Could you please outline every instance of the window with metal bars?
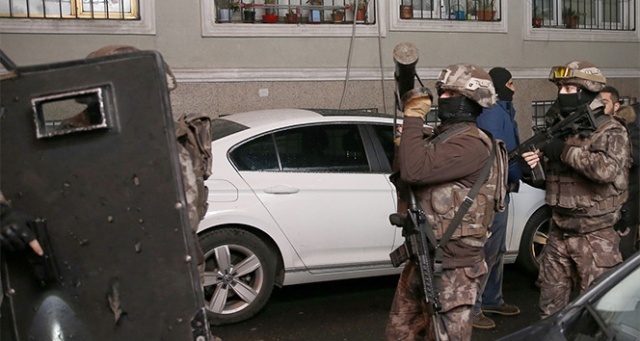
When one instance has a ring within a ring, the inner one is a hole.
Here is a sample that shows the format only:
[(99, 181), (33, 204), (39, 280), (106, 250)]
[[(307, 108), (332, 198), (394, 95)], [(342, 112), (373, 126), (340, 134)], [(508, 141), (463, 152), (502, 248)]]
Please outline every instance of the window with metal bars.
[(354, 19), (357, 24), (375, 24), (376, 1), (371, 0), (245, 0), (213, 0), (216, 12), (216, 23), (231, 24), (261, 23), (276, 24), (353, 24)]
[(636, 28), (636, 12), (637, 0), (531, 0), (532, 12), (532, 26), (535, 28), (559, 28), (616, 31), (634, 31)]
[(41, 19), (96, 19), (119, 20), (140, 20), (139, 4), (139, 0), (0, 0), (0, 17), (7, 18), (18, 18), (22, 19), (26, 18)]
[(546, 112), (550, 109), (555, 100), (547, 100), (543, 101), (532, 101), (532, 129), (534, 134), (542, 129), (546, 128), (545, 121), (545, 116)]
[(501, 9), (502, 5), (502, 0), (400, 0), (400, 18), (408, 20), (448, 20), (471, 21), (500, 21), (502, 17)]

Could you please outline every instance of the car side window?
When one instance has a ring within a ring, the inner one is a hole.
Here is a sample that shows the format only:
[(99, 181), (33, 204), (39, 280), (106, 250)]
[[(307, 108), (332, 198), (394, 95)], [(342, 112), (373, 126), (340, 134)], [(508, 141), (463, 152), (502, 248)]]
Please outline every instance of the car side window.
[(377, 135), (381, 143), (384, 150), (385, 155), (389, 163), (389, 165), (393, 165), (394, 152), (394, 138), (393, 127), (388, 125), (375, 125), (374, 128)]
[(349, 124), (333, 124), (331, 125), (319, 125), (302, 127), (286, 130), (275, 134), (276, 145), (281, 162), (282, 171), (311, 172), (371, 172), (360, 133), (357, 125)]
[(238, 147), (231, 152), (231, 161), (235, 164), (239, 171), (279, 171), (278, 161), (272, 135), (266, 135), (250, 141)]

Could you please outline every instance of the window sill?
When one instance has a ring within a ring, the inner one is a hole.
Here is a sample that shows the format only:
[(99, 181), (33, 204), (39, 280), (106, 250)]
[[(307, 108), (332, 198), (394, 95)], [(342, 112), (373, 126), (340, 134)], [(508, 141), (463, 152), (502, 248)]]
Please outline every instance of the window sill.
[[(332, 24), (328, 23), (324, 24), (297, 24), (275, 23), (271, 24), (263, 23), (216, 23), (215, 20), (213, 1), (207, 0), (201, 0), (202, 17), (202, 36), (207, 37), (342, 37), (350, 37), (353, 33), (353, 24)], [(378, 6), (380, 20), (373, 25), (357, 24), (355, 34), (360, 37), (365, 36), (378, 36), (380, 27), (380, 36), (386, 36), (386, 24), (384, 21), (384, 6)]]
[(594, 30), (575, 28), (577, 29), (555, 28), (534, 28), (529, 26), (525, 28), (524, 36), (524, 40), (533, 41), (588, 41), (592, 42), (597, 41), (614, 42), (635, 42), (640, 41), (640, 33), (638, 30), (634, 31), (614, 31)]
[(0, 33), (29, 33), (52, 34), (99, 34), (122, 35), (155, 35), (156, 31), (155, 16), (155, 0), (140, 0), (140, 20), (128, 20), (76, 19), (12, 19), (4, 18), (0, 19)]
[(399, 6), (391, 6), (389, 15), (390, 25), (390, 31), (405, 31), (428, 32), (468, 32), (507, 33), (508, 6), (503, 6), (501, 16), (501, 21), (494, 21), (442, 20), (413, 20), (415, 19), (406, 20), (400, 19)]
[[(577, 29), (557, 28), (535, 28), (528, 24), (524, 28), (524, 41), (582, 41), (593, 42), (597, 41), (614, 42), (635, 42), (640, 41), (640, 30), (630, 31), (614, 31), (594, 30), (575, 28)], [(532, 11), (530, 6), (525, 6), (525, 17), (532, 18)], [(527, 20), (531, 24), (531, 19)], [(637, 22), (634, 26), (637, 28)]]

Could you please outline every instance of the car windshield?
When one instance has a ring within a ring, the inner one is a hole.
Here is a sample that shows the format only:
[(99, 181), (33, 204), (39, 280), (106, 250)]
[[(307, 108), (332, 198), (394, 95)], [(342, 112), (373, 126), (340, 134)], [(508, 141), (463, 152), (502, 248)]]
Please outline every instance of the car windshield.
[(567, 339), (574, 340), (640, 340), (640, 291), (637, 284), (640, 280), (640, 268), (636, 268), (628, 275), (597, 300), (585, 306), (581, 313), (574, 322), (567, 325), (566, 332)]
[(640, 281), (640, 268), (637, 268), (593, 304), (595, 311), (599, 314), (603, 321), (616, 335), (616, 339), (621, 340), (633, 339), (637, 340), (640, 339), (640, 290), (638, 290), (638, 284)]

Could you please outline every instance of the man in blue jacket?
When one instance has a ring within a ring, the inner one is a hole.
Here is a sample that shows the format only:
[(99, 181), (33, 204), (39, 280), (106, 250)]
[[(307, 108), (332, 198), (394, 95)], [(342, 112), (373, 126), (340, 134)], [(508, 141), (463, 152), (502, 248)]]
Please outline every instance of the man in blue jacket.
[[(482, 329), (492, 329), (496, 327), (495, 322), (483, 313), (491, 313), (505, 315), (517, 315), (521, 312), (518, 307), (504, 302), (502, 293), (503, 271), (503, 257), (506, 250), (506, 233), (508, 214), (508, 203), (511, 197), (507, 194), (506, 201), (506, 209), (502, 212), (496, 212), (490, 230), (491, 234), (484, 246), (485, 255), (488, 271), (481, 283), (480, 291), (473, 309), (474, 317), (472, 327)], [(499, 101), (492, 107), (484, 110), (477, 118), (478, 127), (491, 133), (495, 139), (504, 141), (508, 150), (512, 150), (520, 143), (517, 125), (515, 118), (515, 110), (512, 102), (515, 89), (511, 73), (506, 68), (496, 67), (488, 71), (493, 81)], [(508, 192), (517, 192), (521, 175), (521, 171), (517, 164), (509, 165), (508, 179), (509, 185)]]

